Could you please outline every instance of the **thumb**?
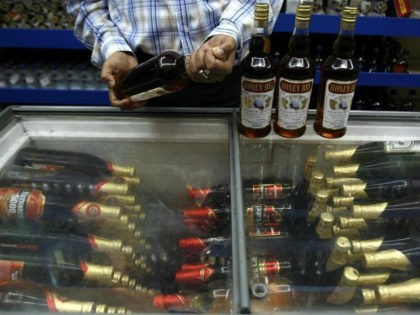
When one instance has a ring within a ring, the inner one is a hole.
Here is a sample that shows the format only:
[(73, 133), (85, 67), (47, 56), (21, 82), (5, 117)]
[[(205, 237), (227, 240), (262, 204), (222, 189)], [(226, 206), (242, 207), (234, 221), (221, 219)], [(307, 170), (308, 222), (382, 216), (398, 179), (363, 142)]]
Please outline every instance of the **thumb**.
[(216, 58), (222, 60), (226, 59), (227, 55), (225, 52), (225, 50), (220, 46), (215, 46), (214, 48), (213, 46), (213, 50), (212, 48), (214, 54)]

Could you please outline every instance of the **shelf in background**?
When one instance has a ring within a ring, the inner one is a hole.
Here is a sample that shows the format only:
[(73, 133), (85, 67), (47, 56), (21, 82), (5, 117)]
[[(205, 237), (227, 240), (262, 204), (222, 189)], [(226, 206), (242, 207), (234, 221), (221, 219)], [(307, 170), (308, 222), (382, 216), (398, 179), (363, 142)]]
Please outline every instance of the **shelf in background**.
[(22, 105), (26, 104), (43, 105), (89, 105), (110, 106), (108, 96), (108, 92), (103, 90), (66, 90), (44, 89), (5, 88), (0, 88), (0, 102), (10, 105)]
[[(55, 105), (89, 105), (110, 106), (107, 90), (65, 90), (43, 89), (6, 88), (0, 88), (0, 103), (9, 105), (14, 104), (22, 105), (26, 104)], [(373, 73), (361, 72), (359, 75), (358, 86), (388, 86), (404, 88), (420, 88), (420, 74), (392, 73)], [(315, 78), (315, 84), (319, 84), (319, 72), (317, 72)]]
[[(379, 17), (367, 17), (361, 16), (357, 18), (355, 34), (360, 35), (375, 35), (403, 37), (416, 37), (420, 36), (420, 19), (409, 18)], [(310, 33), (315, 33), (338, 34), (340, 23), (340, 16), (324, 15), (312, 15), (310, 25)], [(274, 29), (275, 32), (292, 32), (294, 27), (295, 14), (280, 14), (276, 22)]]
[(86, 49), (81, 42), (75, 38), (72, 30), (39, 29), (0, 29), (0, 47), (11, 48), (31, 48), (54, 49)]

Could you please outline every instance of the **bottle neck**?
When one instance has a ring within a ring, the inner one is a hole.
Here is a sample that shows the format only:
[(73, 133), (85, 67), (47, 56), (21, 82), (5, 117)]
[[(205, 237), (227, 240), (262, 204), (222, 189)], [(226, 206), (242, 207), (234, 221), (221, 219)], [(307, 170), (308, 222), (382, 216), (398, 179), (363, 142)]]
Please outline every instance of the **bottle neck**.
[(354, 25), (352, 28), (351, 26), (346, 24), (342, 24), (339, 34), (333, 46), (333, 52), (334, 56), (341, 58), (349, 58), (353, 57), (355, 49), (354, 29)]
[(271, 50), (270, 38), (269, 37), (268, 27), (266, 26), (262, 26), (258, 24), (255, 24), (250, 42), (249, 50), (252, 55), (260, 55), (269, 54)]
[(310, 46), (310, 41), (309, 36), (308, 23), (300, 22), (296, 24), (292, 36), (289, 42), (289, 55), (299, 57), (309, 56)]

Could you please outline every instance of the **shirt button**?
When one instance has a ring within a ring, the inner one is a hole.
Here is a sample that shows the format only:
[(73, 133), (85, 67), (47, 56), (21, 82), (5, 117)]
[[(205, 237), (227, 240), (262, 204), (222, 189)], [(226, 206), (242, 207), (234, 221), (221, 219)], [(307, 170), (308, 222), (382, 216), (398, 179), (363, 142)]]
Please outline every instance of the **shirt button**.
[(187, 33), (189, 32), (189, 28), (188, 27), (184, 27), (184, 32)]

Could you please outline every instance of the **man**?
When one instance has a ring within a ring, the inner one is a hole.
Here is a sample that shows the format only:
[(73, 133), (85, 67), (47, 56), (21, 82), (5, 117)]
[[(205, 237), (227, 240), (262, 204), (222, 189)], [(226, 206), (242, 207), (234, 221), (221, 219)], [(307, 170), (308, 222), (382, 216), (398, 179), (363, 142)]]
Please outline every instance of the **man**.
[[(75, 17), (75, 34), (92, 52), (91, 60), (94, 65), (101, 68), (101, 76), (108, 84), (110, 101), (112, 105), (123, 109), (137, 107), (141, 103), (134, 103), (127, 99), (118, 99), (115, 92), (116, 80), (130, 69), (146, 59), (168, 50), (175, 51), (185, 56), (185, 66), (189, 78), (198, 83), (172, 95), (167, 95), (147, 102), (152, 105), (175, 106), (221, 106), (239, 101), (240, 90), (238, 65), (247, 54), (249, 41), (252, 34), (255, 0), (83, 0), (67, 0), (67, 11)], [(279, 0), (267, 0), (271, 6), (269, 31), (272, 31), (283, 1)]]

